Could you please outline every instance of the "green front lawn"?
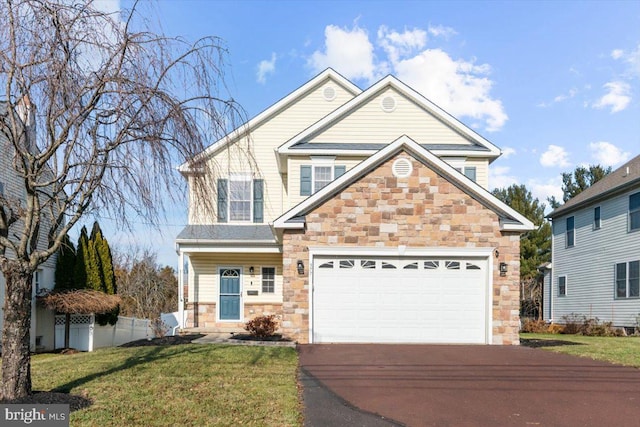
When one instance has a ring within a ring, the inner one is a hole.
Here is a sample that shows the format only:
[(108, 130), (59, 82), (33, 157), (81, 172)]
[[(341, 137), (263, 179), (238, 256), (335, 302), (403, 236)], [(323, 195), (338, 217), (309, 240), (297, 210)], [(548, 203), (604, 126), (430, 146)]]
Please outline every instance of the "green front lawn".
[(521, 340), (533, 340), (530, 345), (542, 348), (546, 350), (605, 361), (617, 364), (636, 367), (640, 367), (640, 337), (596, 337), (575, 335), (520, 333)]
[(93, 400), (93, 405), (71, 414), (71, 426), (101, 426), (237, 425), (282, 426), (299, 426), (302, 422), (297, 385), (297, 354), (293, 348), (187, 344), (189, 345), (100, 349), (94, 352), (71, 355), (35, 355), (32, 360), (33, 389), (44, 391), (62, 391), (85, 396)]

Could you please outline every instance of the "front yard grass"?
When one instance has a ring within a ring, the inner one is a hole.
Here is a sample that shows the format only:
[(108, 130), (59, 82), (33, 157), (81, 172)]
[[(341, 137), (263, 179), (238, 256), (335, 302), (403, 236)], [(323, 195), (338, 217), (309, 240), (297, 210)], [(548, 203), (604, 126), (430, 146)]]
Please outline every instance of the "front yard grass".
[(640, 367), (640, 337), (598, 337), (574, 335), (552, 334), (520, 333), (521, 340), (535, 340), (528, 343), (533, 346), (542, 348), (546, 350), (599, 360), (627, 366)]
[(87, 397), (94, 402), (88, 407), (72, 413), (70, 421), (71, 426), (101, 426), (240, 425), (281, 426), (300, 426), (302, 421), (297, 385), (297, 354), (294, 348), (271, 347), (207, 345), (190, 344), (175, 346), (156, 346), (102, 349), (91, 353), (80, 353), (72, 355), (35, 355), (32, 360), (33, 390), (66, 392)]

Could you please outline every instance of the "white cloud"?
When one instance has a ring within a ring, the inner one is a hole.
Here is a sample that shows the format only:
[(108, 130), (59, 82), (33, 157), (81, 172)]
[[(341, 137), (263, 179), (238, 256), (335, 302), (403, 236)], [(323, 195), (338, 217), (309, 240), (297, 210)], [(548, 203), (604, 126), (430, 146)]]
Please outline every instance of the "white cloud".
[(629, 105), (631, 98), (629, 94), (630, 90), (630, 86), (628, 83), (621, 81), (613, 81), (607, 83), (603, 86), (608, 92), (597, 101), (592, 107), (600, 109), (611, 107), (611, 113), (615, 113), (624, 110)]
[(467, 117), (485, 122), (486, 131), (496, 131), (502, 128), (508, 118), (501, 101), (491, 98), (490, 93), (493, 83), (487, 76), (491, 70), (488, 64), (476, 65), (473, 61), (455, 60), (445, 52), (439, 49), (426, 49), (415, 57), (400, 61), (393, 65), (398, 78), (413, 87), (439, 106), (456, 117)]
[(434, 26), (429, 25), (428, 29), (428, 33), (435, 37), (442, 37), (446, 39), (450, 38), (452, 36), (457, 34), (457, 33), (453, 28), (440, 25)]
[(343, 29), (333, 25), (328, 25), (325, 29), (325, 45), (324, 52), (318, 51), (314, 52), (308, 60), (308, 64), (315, 72), (319, 72), (329, 67), (334, 68), (348, 79), (364, 79), (371, 81), (375, 78), (374, 73), (375, 69), (374, 62), (374, 46), (369, 40), (367, 31), (356, 26), (352, 30)]
[(599, 164), (606, 166), (614, 166), (622, 163), (628, 160), (631, 156), (631, 152), (625, 152), (611, 143), (603, 141), (593, 142), (589, 144), (589, 149), (591, 152), (591, 157)]
[(262, 84), (265, 84), (267, 75), (273, 74), (275, 71), (275, 66), (277, 57), (275, 53), (272, 53), (270, 60), (262, 60), (258, 65), (257, 77), (257, 81)]
[(620, 58), (624, 55), (624, 51), (621, 49), (616, 49), (611, 52), (611, 57), (616, 60)]
[(544, 153), (543, 152), (540, 158), (540, 164), (544, 167), (568, 167), (570, 164), (568, 160), (568, 154), (563, 147), (551, 144)]
[(514, 176), (510, 174), (510, 168), (506, 166), (492, 166), (489, 170), (489, 180), (490, 188), (494, 189), (497, 188), (506, 188), (512, 185), (518, 183), (518, 179)]
[(552, 196), (561, 202), (563, 195), (561, 174), (556, 177), (543, 181), (535, 179), (531, 179), (527, 181), (526, 186), (531, 192), (533, 197), (536, 198), (547, 206), (546, 212), (550, 211), (548, 200)]
[(502, 154), (501, 158), (503, 159), (506, 159), (517, 153), (517, 152), (514, 148), (508, 147), (506, 147), (502, 149)]
[[(388, 73), (392, 73), (448, 112), (457, 117), (471, 119), (472, 125), (484, 126), (487, 131), (496, 131), (501, 129), (508, 119), (501, 101), (492, 97), (491, 93), (494, 83), (489, 77), (491, 70), (490, 64), (479, 64), (474, 60), (455, 59), (441, 49), (426, 49), (428, 35), (441, 36), (456, 34), (452, 28), (438, 26), (430, 26), (427, 31), (417, 28), (399, 32), (382, 25), (377, 32), (376, 46), (371, 42), (367, 31), (355, 25), (352, 29), (345, 29), (330, 25), (325, 28), (325, 45), (323, 49), (314, 52), (308, 59), (308, 65), (317, 73), (328, 67), (332, 67), (349, 79), (363, 79), (370, 83)], [(376, 52), (380, 54), (380, 60), (376, 56)]]
[(562, 94), (557, 96), (554, 98), (554, 102), (558, 103), (574, 97), (577, 95), (578, 91), (576, 88), (571, 88), (566, 94)]
[(625, 60), (629, 65), (629, 73), (636, 78), (640, 78), (640, 43), (635, 50), (626, 55)]
[(405, 57), (422, 48), (426, 45), (427, 39), (427, 35), (426, 31), (420, 29), (406, 30), (402, 33), (390, 30), (385, 26), (381, 26), (378, 31), (378, 43), (385, 51), (393, 64), (398, 61), (401, 57)]

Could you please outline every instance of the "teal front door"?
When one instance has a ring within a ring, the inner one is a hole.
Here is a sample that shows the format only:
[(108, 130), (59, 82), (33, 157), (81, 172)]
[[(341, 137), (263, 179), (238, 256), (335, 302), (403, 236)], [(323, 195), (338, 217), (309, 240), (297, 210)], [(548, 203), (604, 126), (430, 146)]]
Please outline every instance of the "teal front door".
[(220, 320), (241, 320), (240, 313), (241, 298), (240, 281), (240, 269), (220, 269), (220, 306), (219, 310)]

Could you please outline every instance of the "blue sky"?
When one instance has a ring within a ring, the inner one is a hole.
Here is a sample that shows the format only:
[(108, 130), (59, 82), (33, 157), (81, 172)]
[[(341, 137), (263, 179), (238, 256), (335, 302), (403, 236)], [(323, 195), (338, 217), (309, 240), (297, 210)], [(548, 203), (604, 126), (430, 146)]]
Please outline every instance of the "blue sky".
[[(364, 89), (387, 74), (393, 74), (504, 150), (503, 156), (491, 165), (490, 186), (504, 187), (513, 183), (524, 184), (543, 202), (549, 195), (561, 196), (561, 173), (579, 165), (598, 164), (616, 167), (640, 153), (640, 1), (612, 1), (496, 2), (468, 1), (248, 1), (164, 0), (143, 6), (153, 26), (171, 35), (193, 40), (209, 35), (221, 37), (228, 50), (226, 74), (230, 92), (246, 111), (248, 117), (254, 116), (330, 66)], [(160, 233), (140, 224), (135, 237), (114, 236), (116, 246), (133, 240), (140, 246), (157, 250), (161, 264), (177, 265), (173, 240), (186, 221), (186, 204), (172, 210)]]

